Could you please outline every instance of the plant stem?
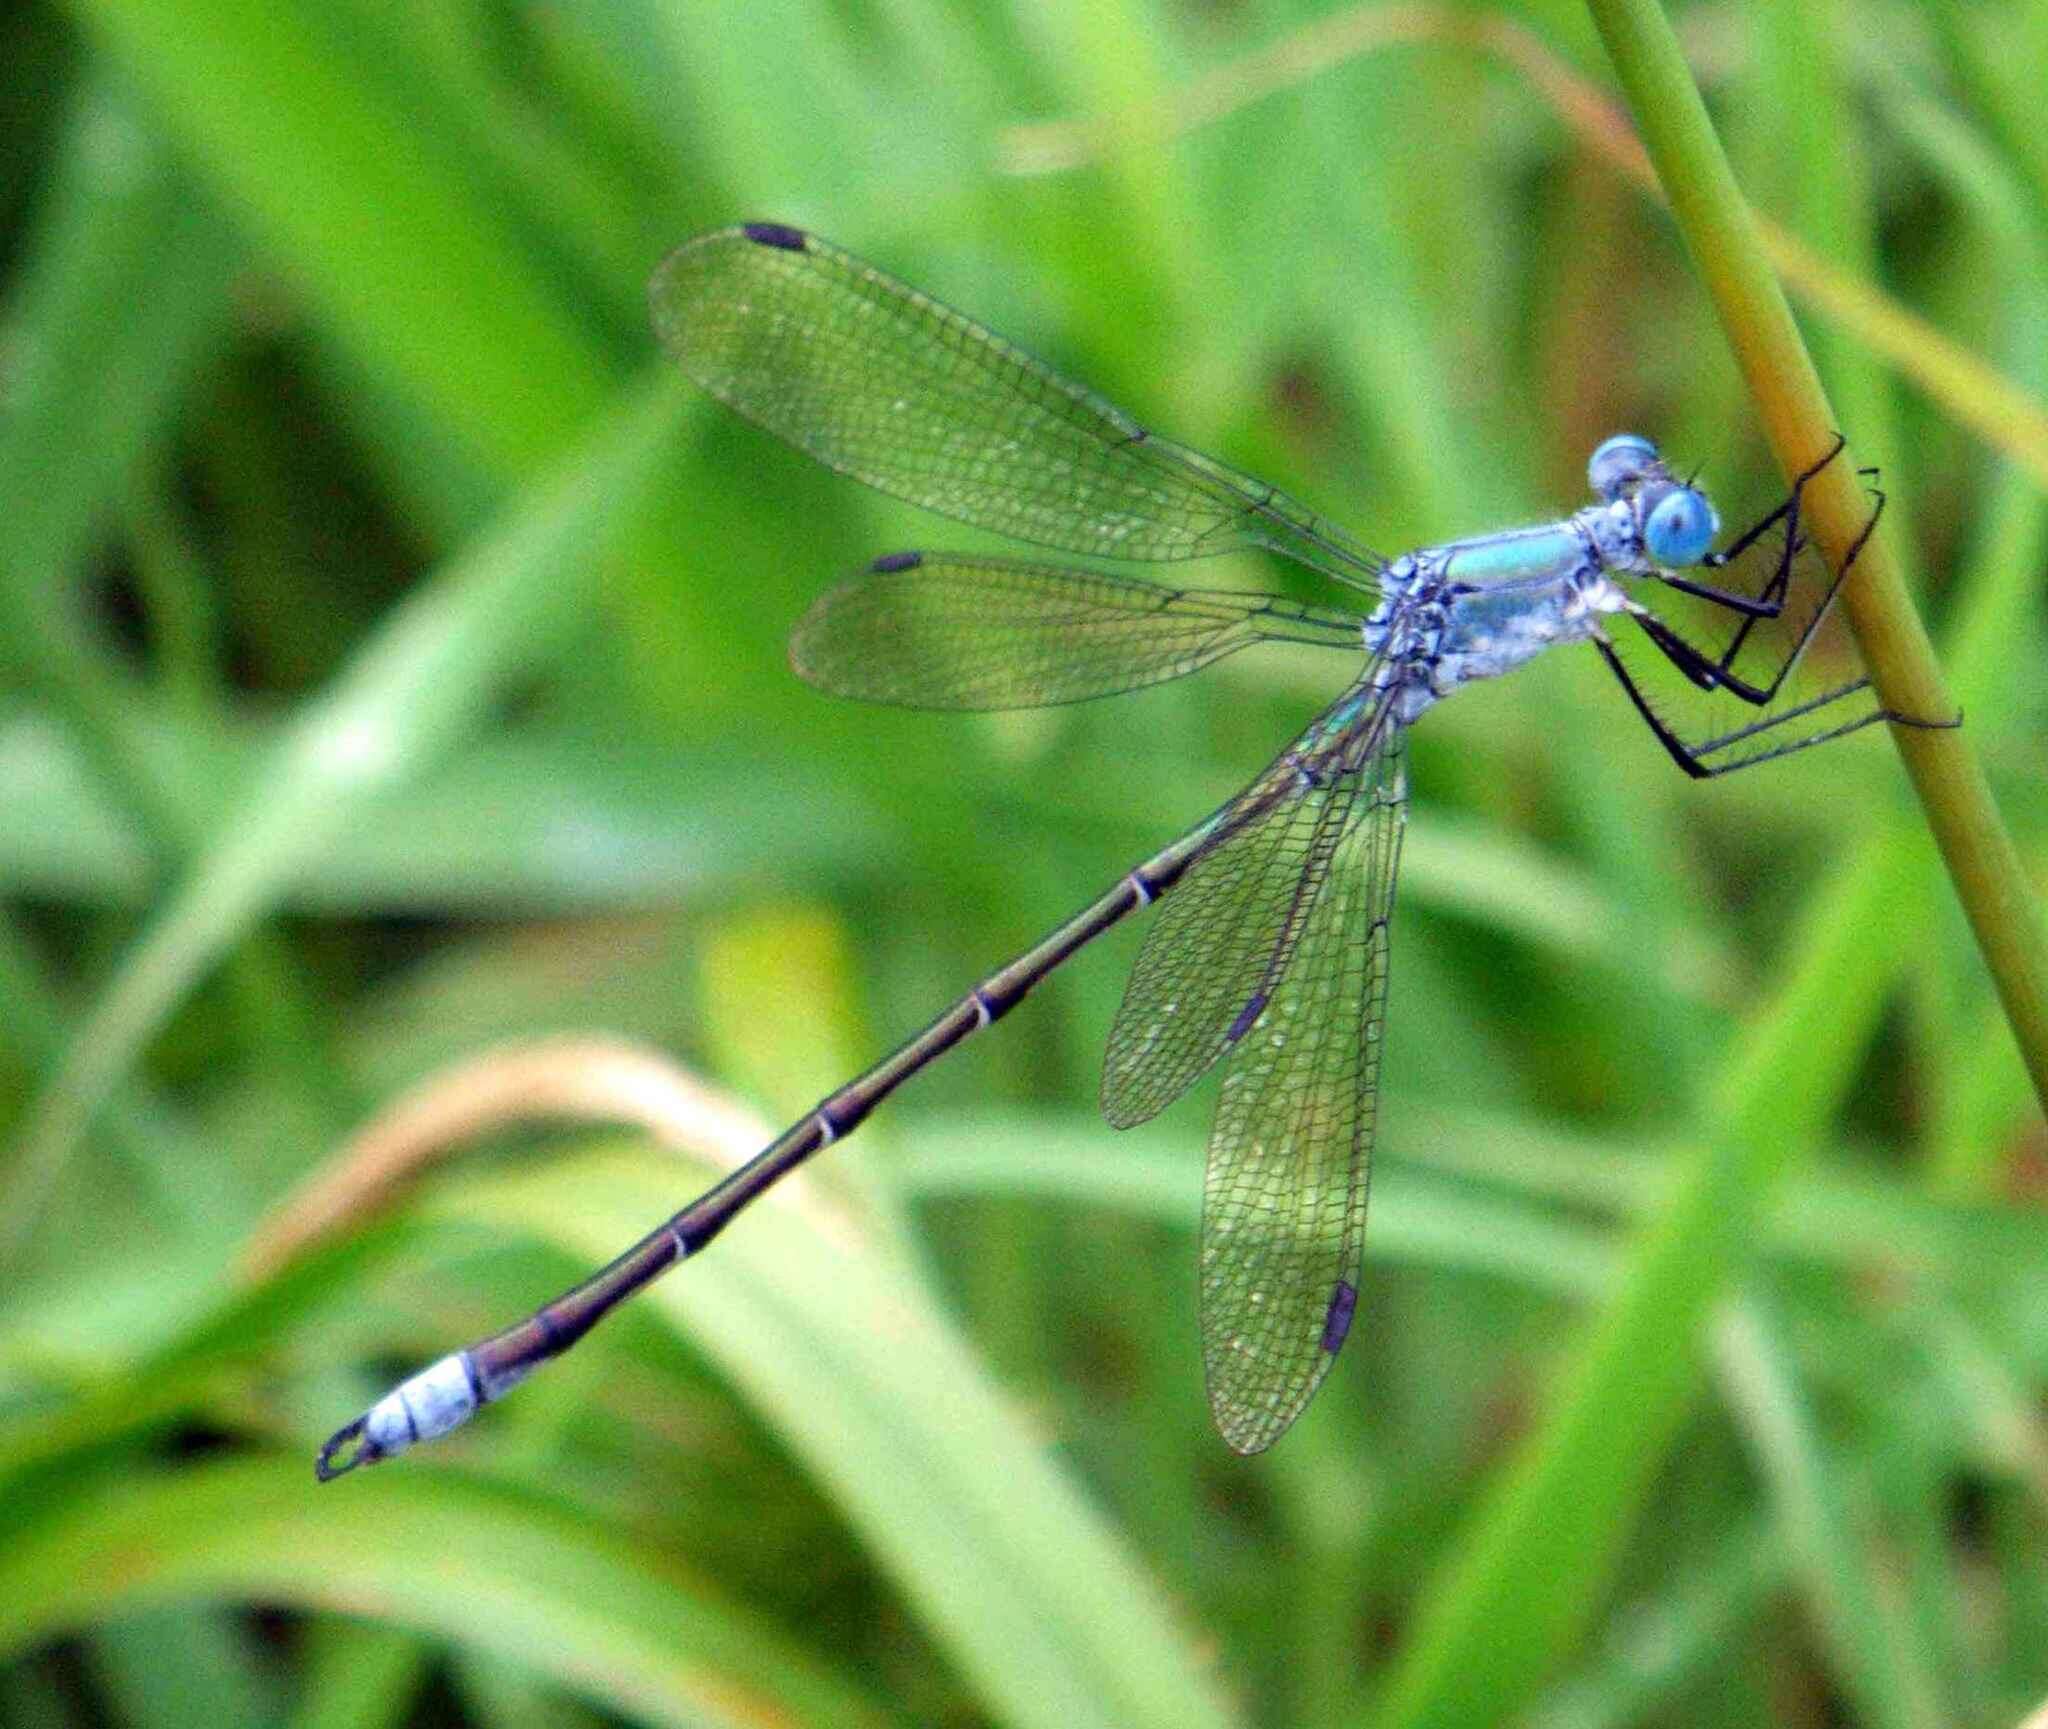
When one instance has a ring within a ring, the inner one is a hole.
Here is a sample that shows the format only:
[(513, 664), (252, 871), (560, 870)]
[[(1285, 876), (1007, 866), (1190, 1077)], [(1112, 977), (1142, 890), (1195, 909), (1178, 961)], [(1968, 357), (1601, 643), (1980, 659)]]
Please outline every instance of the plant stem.
[[(1678, 224), (1705, 282), (1787, 479), (1824, 455), (1836, 436), (1833, 412), (1675, 38), (1656, 0), (1588, 0)], [(1891, 729), (2040, 1099), (2048, 1108), (2048, 945), (2034, 900), (1965, 729), (1893, 725)], [(1891, 712), (1939, 721), (1958, 713), (1882, 524), (1860, 553), (1841, 598), (1882, 705)], [(1822, 473), (1806, 493), (1815, 539), (1837, 566), (1853, 542), (1866, 510), (1853, 461), (1838, 461)]]

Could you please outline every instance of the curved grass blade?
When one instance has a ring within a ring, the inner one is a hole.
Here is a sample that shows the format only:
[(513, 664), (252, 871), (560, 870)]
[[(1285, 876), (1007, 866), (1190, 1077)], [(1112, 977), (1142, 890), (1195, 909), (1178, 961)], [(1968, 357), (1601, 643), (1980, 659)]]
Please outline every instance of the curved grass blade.
[(261, 1457), (142, 1473), (115, 1492), (57, 1494), (0, 1552), (0, 1660), (79, 1629), (173, 1601), (314, 1607), (368, 1617), (524, 1663), (574, 1693), (638, 1723), (743, 1729), (769, 1722), (836, 1722), (881, 1729), (893, 1719), (855, 1679), (824, 1664), (690, 1574), (660, 1550), (564, 1504), (450, 1473), (431, 1480), (392, 1473), (343, 1503), (307, 1497), (301, 1460)]
[[(720, 1277), (664, 1281), (647, 1293), (653, 1317), (706, 1355), (837, 1510), (912, 1617), (950, 1655), (992, 1721), (1022, 1729), (1121, 1729), (1133, 1723), (1223, 1729), (1234, 1719), (1156, 1580), (1024, 1413), (990, 1380), (914, 1267), (812, 1204), (793, 1204), (787, 1189), (749, 1212), (749, 1228), (720, 1239)], [(552, 1242), (579, 1260), (602, 1254), (672, 1196), (674, 1164), (642, 1153), (593, 1155), (473, 1183), (432, 1203), (435, 1215), (496, 1233)]]
[(1257, 641), (1290, 641), (1359, 652), (1361, 622), (1352, 615), (1266, 596), (1197, 590), (1173, 591), (1148, 582), (991, 556), (911, 551), (887, 556), (818, 598), (792, 633), (791, 664), (807, 682), (838, 695), (914, 708), (988, 710), (1063, 704), (1122, 692), (1184, 676)]
[(18, 1235), (33, 1222), (36, 1206), (98, 1110), (176, 1005), (215, 962), (283, 897), (296, 875), (363, 811), (449, 748), (513, 674), (552, 650), (576, 623), (624, 505), (644, 496), (668, 447), (678, 405), (665, 379), (626, 401), (561, 471), (403, 603), (319, 698), (308, 702), (136, 944), (79, 1029), (63, 1064), (34, 1106), (21, 1157), (9, 1175), (7, 1228)]
[(1302, 937), (1301, 953), (1279, 982), (1253, 1033), (1236, 1047), (1224, 1078), (1209, 1146), (1202, 1221), (1200, 1307), (1205, 1373), (1213, 1416), (1225, 1441), (1242, 1454), (1262, 1451), (1281, 1436), (1310, 1400), (1345, 1340), (1357, 1302), (1375, 1116), (1391, 915), (1405, 811), (1402, 739), (1393, 731), (1368, 763)]
[(657, 336), (682, 370), (729, 407), (837, 472), (940, 514), (1044, 547), (1103, 558), (1174, 560), (1258, 547), (1280, 552), (1351, 586), (1375, 590), (1382, 560), (1270, 485), (1150, 431), (1087, 387), (1069, 380), (972, 320), (816, 236), (779, 224), (756, 223), (697, 236), (664, 259), (649, 288)]

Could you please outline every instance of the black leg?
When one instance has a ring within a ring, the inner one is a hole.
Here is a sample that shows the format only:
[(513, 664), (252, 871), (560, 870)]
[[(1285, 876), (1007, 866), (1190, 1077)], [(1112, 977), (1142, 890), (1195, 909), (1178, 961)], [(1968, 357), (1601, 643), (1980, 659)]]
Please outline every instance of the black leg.
[(1846, 439), (1838, 432), (1835, 442), (1823, 456), (1795, 479), (1786, 501), (1755, 523), (1722, 552), (1711, 554), (1703, 562), (1709, 568), (1719, 568), (1740, 557), (1758, 539), (1789, 513), (1796, 516), (1798, 502), (1805, 486), (1835, 460), (1845, 447)]
[(1761, 738), (1790, 723), (1869, 688), (1868, 678), (1859, 679), (1782, 712), (1692, 745), (1679, 738), (1648, 701), (1616, 651), (1607, 640), (1596, 638), (1594, 643), (1644, 721), (1677, 764), (1692, 778), (1712, 778), (1844, 737), (1879, 721), (1925, 729), (1948, 729), (1962, 725), (1962, 715), (1945, 720), (1929, 720), (1878, 707), (1825, 730), (1730, 761), (1714, 763), (1706, 759), (1744, 742)]
[[(1838, 725), (1734, 761), (1704, 769), (1711, 776), (1781, 757), (1849, 735), (1878, 722), (1927, 730), (1948, 730), (1962, 726), (1962, 714), (1943, 720), (1930, 720), (1876, 707)], [(1785, 724), (1868, 687), (1869, 679), (1860, 679), (1822, 697), (1708, 741), (1696, 748), (1701, 757), (1764, 735)]]
[(1680, 739), (1652, 707), (1612, 646), (1597, 637), (1594, 643), (1643, 720), (1677, 765), (1691, 778), (1714, 778), (1853, 734), (1879, 721), (1938, 730), (1962, 725), (1962, 716), (1943, 721), (1930, 721), (1876, 708), (1825, 730), (1730, 761), (1712, 763), (1705, 758), (1747, 741), (1762, 738), (1784, 725), (1868, 687), (1867, 679), (1855, 681), (1812, 701), (1708, 740), (1695, 748)]
[(1651, 612), (1630, 614), (1644, 633), (1674, 667), (1690, 682), (1703, 691), (1724, 690), (1753, 706), (1761, 707), (1769, 702), (1770, 694), (1732, 674), (1724, 661), (1715, 661), (1703, 653)]
[[(1661, 578), (1668, 586), (1739, 616), (1723, 648), (1704, 648), (1647, 608), (1630, 612), (1650, 643), (1684, 681), (1702, 693), (1724, 692), (1758, 712), (1754, 721), (1705, 738), (1684, 739), (1653, 706), (1613, 643), (1601, 637), (1595, 644), (1655, 737), (1688, 776), (1708, 778), (1850, 734), (1878, 721), (1921, 727), (1958, 726), (1960, 718), (1936, 722), (1871, 706), (1834, 725), (1825, 725), (1825, 716), (1869, 688), (1867, 678), (1855, 679), (1774, 713), (1769, 713), (1836, 601), (1842, 584), (1881, 518), (1886, 501), (1873, 469), (1858, 469), (1872, 497), (1871, 511), (1835, 573), (1821, 560), (1818, 572), (1801, 578), (1796, 561), (1813, 553), (1801, 521), (1805, 487), (1842, 453), (1844, 442), (1839, 436), (1825, 455), (1796, 478), (1785, 501), (1701, 565), (1711, 571), (1727, 570), (1774, 532), (1779, 536), (1768, 580), (1731, 587), (1670, 575)], [(1767, 676), (1746, 677), (1734, 670), (1758, 624), (1783, 617), (1796, 577), (1818, 596), (1790, 643), (1783, 645), (1783, 657)], [(1805, 718), (1822, 730), (1773, 744), (1772, 735)], [(1716, 760), (1739, 746), (1750, 752), (1732, 760)]]
[(1748, 617), (1776, 618), (1782, 610), (1782, 599), (1774, 600), (1746, 596), (1734, 590), (1724, 589), (1667, 573), (1657, 579), (1666, 587), (1692, 595)]
[[(1887, 500), (1882, 490), (1871, 484), (1872, 510), (1800, 634), (1767, 686), (1735, 678), (1732, 670), (1758, 617), (1777, 616), (1789, 591), (1793, 563), (1806, 546), (1799, 518), (1805, 486), (1842, 452), (1843, 441), (1839, 434), (1834, 445), (1824, 457), (1796, 478), (1787, 501), (1744, 535), (1726, 553), (1714, 555), (1705, 562), (1709, 568), (1722, 569), (1774, 522), (1784, 523), (1783, 549), (1777, 567), (1758, 598), (1774, 609), (1769, 613), (1751, 613), (1732, 635), (1717, 664), (1726, 688), (1759, 707), (1772, 701), (1832, 607), (1841, 586), (1882, 515)], [(1859, 475), (1874, 480), (1875, 471), (1859, 469)]]
[(1711, 773), (1670, 729), (1647, 701), (1611, 644), (1602, 637), (1594, 637), (1594, 642), (1606, 663), (1626, 692), (1639, 714), (1679, 767), (1694, 778), (1707, 778)]

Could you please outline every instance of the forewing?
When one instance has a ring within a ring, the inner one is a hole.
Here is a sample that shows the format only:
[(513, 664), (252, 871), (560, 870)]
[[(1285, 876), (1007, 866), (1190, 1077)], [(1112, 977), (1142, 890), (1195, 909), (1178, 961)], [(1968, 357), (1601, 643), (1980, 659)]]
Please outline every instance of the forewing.
[(1358, 1297), (1387, 973), (1388, 935), (1405, 814), (1405, 784), (1399, 737), (1394, 735), (1368, 767), (1294, 958), (1256, 1025), (1237, 1045), (1225, 1072), (1209, 1146), (1200, 1255), (1200, 1310), (1206, 1380), (1215, 1423), (1227, 1443), (1241, 1453), (1258, 1453), (1280, 1437), (1312, 1397), (1346, 1337)]
[[(1740, 541), (1724, 565), (1685, 573), (1752, 599), (1777, 602), (1781, 609), (1775, 618), (1747, 618), (1720, 604), (1660, 584), (1641, 585), (1636, 595), (1662, 622), (1731, 676), (1717, 688), (1704, 688), (1674, 665), (1635, 621), (1617, 622), (1611, 638), (1646, 704), (1711, 773), (1785, 754), (1867, 724), (1880, 712), (1837, 600), (1839, 579), (1790, 504)], [(1737, 693), (1740, 686), (1767, 699), (1760, 703)]]
[(1388, 723), (1369, 686), (1359, 685), (1329, 710), (1209, 824), (1215, 835), (1156, 910), (1110, 1033), (1100, 1094), (1105, 1117), (1118, 1128), (1145, 1121), (1169, 1104), (1255, 1025), (1291, 961), (1360, 790), (1360, 777), (1346, 765), (1364, 752), (1372, 730)]
[(1169, 561), (1257, 545), (1283, 552), (1352, 585), (1374, 587), (1381, 561), (1293, 500), (1220, 462), (1158, 437), (1097, 394), (1059, 374), (985, 328), (818, 237), (781, 225), (751, 224), (698, 236), (666, 257), (649, 285), (654, 326), (669, 354), (696, 382), (743, 415), (835, 470), (936, 512), (1038, 545), (1107, 558)]
[(1149, 583), (995, 557), (932, 553), (895, 554), (821, 596), (797, 626), (791, 641), (792, 664), (806, 681), (840, 695), (912, 707), (983, 710), (1040, 706), (1102, 696), (1176, 678), (1260, 640), (1289, 640), (1360, 651), (1360, 625), (1354, 617), (1269, 597), (1210, 591), (1176, 591)]

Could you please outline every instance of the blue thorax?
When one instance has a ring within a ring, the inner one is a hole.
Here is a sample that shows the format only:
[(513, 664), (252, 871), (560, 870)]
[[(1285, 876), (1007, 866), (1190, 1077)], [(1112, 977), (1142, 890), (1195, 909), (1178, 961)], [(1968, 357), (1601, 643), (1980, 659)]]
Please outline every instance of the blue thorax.
[(1599, 637), (1602, 617), (1636, 606), (1618, 578), (1647, 578), (1700, 563), (1718, 532), (1718, 520), (1706, 496), (1671, 474), (1648, 439), (1620, 434), (1599, 445), (1589, 462), (1588, 480), (1599, 501), (1564, 519), (1445, 543), (1395, 558), (1382, 573), (1383, 599), (1365, 626), (1365, 647), (1385, 653), (1375, 684), (1398, 689), (1396, 713), (1405, 724), (1466, 681), (1505, 674), (1551, 646)]

